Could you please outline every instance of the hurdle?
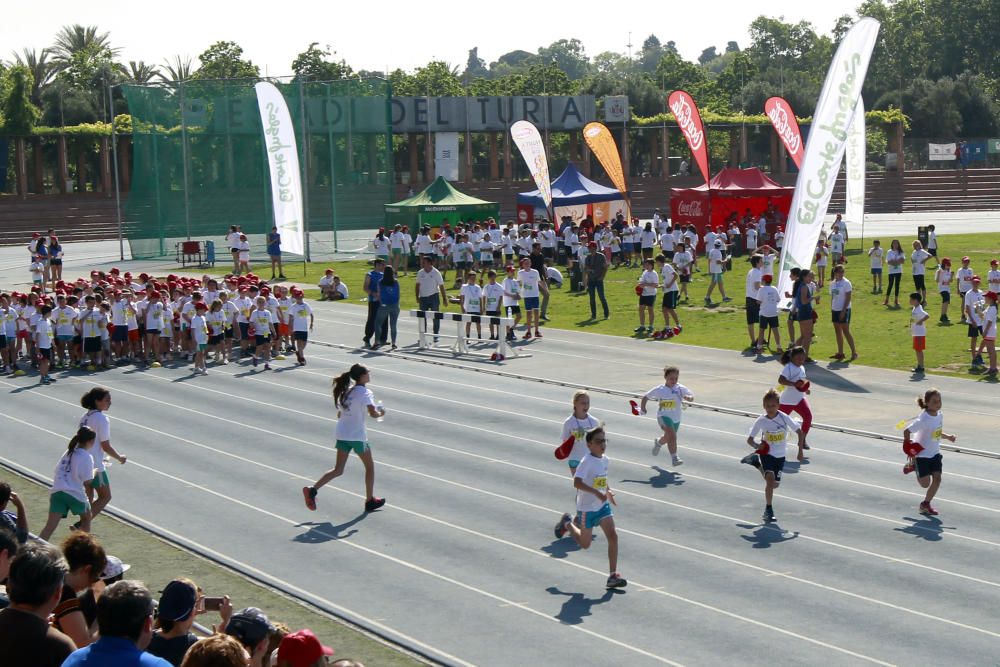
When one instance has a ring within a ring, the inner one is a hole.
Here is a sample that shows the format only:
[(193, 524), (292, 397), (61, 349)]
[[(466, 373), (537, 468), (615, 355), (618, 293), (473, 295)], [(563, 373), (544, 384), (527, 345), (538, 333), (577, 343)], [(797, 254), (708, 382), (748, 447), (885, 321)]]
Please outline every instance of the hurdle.
[[(460, 354), (486, 357), (484, 353), (478, 353), (470, 349), (462, 327), (467, 323), (479, 323), (484, 326), (498, 325), (498, 339), (496, 348), (493, 354), (488, 357), (492, 360), (501, 361), (510, 356), (519, 357), (531, 356), (519, 352), (508, 344), (506, 337), (506, 327), (513, 326), (514, 322), (513, 318), (422, 310), (409, 310), (409, 316), (418, 318), (418, 348), (422, 350), (434, 348), (431, 341), (432, 337), (454, 338), (455, 342), (450, 348), (455, 354)], [(428, 332), (428, 322), (436, 321), (443, 322), (456, 322), (456, 335)]]

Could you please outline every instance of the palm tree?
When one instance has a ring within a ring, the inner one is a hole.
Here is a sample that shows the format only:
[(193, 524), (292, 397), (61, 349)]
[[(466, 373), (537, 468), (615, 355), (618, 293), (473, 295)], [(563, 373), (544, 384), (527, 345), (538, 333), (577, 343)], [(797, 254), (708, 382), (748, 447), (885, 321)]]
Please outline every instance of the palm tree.
[(35, 104), (41, 106), (41, 90), (51, 82), (55, 74), (55, 69), (52, 62), (47, 59), (51, 52), (47, 49), (42, 49), (39, 53), (32, 49), (24, 48), (20, 53), (16, 52), (12, 53), (16, 64), (25, 66), (30, 70), (33, 76), (33, 83), (31, 93), (31, 101)]
[(62, 27), (55, 37), (54, 43), (50, 50), (57, 67), (61, 69), (66, 67), (71, 60), (74, 54), (87, 49), (100, 50), (108, 50), (113, 58), (118, 54), (119, 49), (110, 47), (110, 36), (108, 32), (98, 32), (98, 26), (83, 26), (79, 24), (75, 24)]
[(192, 65), (191, 57), (175, 55), (172, 60), (164, 60), (163, 70), (157, 74), (162, 81), (168, 82), (183, 81), (191, 78), (195, 70)]
[(128, 66), (120, 65), (119, 70), (127, 82), (137, 84), (147, 84), (160, 75), (159, 68), (155, 65), (148, 64), (143, 61), (129, 61)]

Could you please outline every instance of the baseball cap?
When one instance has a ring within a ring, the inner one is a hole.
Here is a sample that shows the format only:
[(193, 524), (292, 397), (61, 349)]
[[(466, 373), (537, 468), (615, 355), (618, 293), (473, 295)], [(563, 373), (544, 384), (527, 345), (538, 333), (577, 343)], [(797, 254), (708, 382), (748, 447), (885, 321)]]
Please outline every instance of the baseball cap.
[(985, 293), (984, 297), (990, 299), (997, 300), (998, 298), (998, 294), (994, 292), (990, 291)]
[(999, 260), (994, 259), (990, 261), (990, 265), (993, 266), (997, 266), (1000, 262), (997, 261)]
[(130, 569), (131, 565), (124, 563), (118, 558), (109, 554), (106, 558), (106, 564), (100, 575), (101, 580), (105, 580), (120, 576)]
[(293, 667), (310, 667), (323, 656), (331, 656), (335, 653), (334, 649), (323, 645), (313, 632), (307, 628), (289, 634), (282, 638), (278, 648), (278, 662), (285, 661)]
[(773, 276), (771, 275), (764, 275), (761, 280), (765, 283), (771, 283), (773, 280)]
[(515, 270), (513, 265), (508, 264), (508, 265), (505, 266), (505, 271), (513, 271)]
[(588, 247), (592, 248), (596, 248), (597, 247), (597, 243), (595, 241), (591, 241), (588, 243)]
[(963, 262), (967, 262), (971, 261), (969, 256), (963, 256), (961, 261)]
[(973, 282), (981, 282), (981, 280), (980, 276), (976, 275), (974, 275), (971, 280)]
[(178, 580), (173, 580), (162, 590), (158, 608), (158, 617), (165, 620), (178, 621), (188, 618), (194, 610), (197, 599), (197, 590), (189, 583)]
[(234, 637), (246, 646), (254, 646), (266, 638), (270, 632), (274, 630), (267, 617), (258, 607), (248, 607), (234, 614), (230, 619), (226, 629), (226, 634)]

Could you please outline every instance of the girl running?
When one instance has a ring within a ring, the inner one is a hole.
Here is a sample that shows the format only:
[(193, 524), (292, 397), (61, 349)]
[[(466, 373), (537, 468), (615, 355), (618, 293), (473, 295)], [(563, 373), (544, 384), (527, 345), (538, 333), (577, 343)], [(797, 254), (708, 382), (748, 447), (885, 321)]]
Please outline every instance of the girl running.
[(940, 439), (944, 438), (952, 442), (956, 442), (956, 435), (943, 433), (942, 398), (938, 389), (928, 389), (922, 398), (917, 398), (917, 404), (923, 410), (921, 414), (911, 421), (904, 430), (904, 439), (903, 448), (909, 458), (903, 469), (904, 475), (916, 470), (918, 484), (923, 488), (927, 489), (925, 498), (919, 505), (920, 514), (936, 516), (939, 512), (930, 505), (941, 484), (942, 458), (940, 451)]
[(361, 364), (355, 364), (347, 371), (333, 380), (333, 394), (334, 404), (338, 408), (336, 432), (336, 444), (337, 454), (335, 467), (323, 474), (314, 485), (302, 489), (306, 507), (313, 512), (316, 508), (316, 495), (320, 488), (343, 473), (350, 453), (354, 451), (361, 460), (365, 468), (366, 501), (364, 508), (365, 512), (373, 512), (385, 505), (385, 499), (374, 497), (374, 463), (367, 438), (365, 415), (378, 419), (385, 415), (385, 408), (376, 405), (373, 394), (366, 386), (370, 379), (369, 371)]
[(791, 414), (794, 410), (802, 419), (802, 435), (800, 439), (800, 449), (799, 453), (800, 461), (803, 456), (803, 450), (810, 449), (806, 439), (812, 423), (812, 413), (806, 395), (810, 393), (810, 384), (807, 378), (804, 366), (807, 357), (805, 349), (800, 346), (794, 346), (784, 352), (781, 358), (784, 367), (779, 376), (778, 383), (785, 388), (781, 394), (778, 409), (785, 414)]
[(763, 396), (763, 406), (765, 413), (756, 420), (748, 433), (747, 444), (755, 448), (754, 452), (743, 458), (741, 462), (753, 466), (759, 470), (765, 482), (765, 507), (762, 518), (765, 522), (772, 522), (776, 520), (773, 508), (773, 492), (780, 484), (787, 449), (786, 438), (789, 431), (796, 433), (798, 437), (799, 452), (797, 457), (799, 461), (804, 461), (805, 433), (799, 426), (780, 409), (778, 393), (772, 388)]
[(654, 439), (652, 451), (653, 456), (657, 456), (663, 444), (667, 444), (672, 460), (672, 465), (676, 467), (683, 464), (683, 460), (677, 455), (677, 433), (680, 427), (682, 411), (682, 401), (691, 402), (694, 397), (690, 390), (678, 382), (679, 376), (679, 369), (673, 366), (669, 366), (664, 369), (664, 383), (652, 389), (644, 395), (640, 408), (640, 414), (645, 414), (647, 401), (656, 401), (658, 406), (657, 413), (657, 420), (662, 432), (660, 436)]
[(39, 534), (40, 539), (48, 541), (61, 520), (71, 512), (80, 518), (76, 526), (85, 533), (90, 531), (92, 515), (88, 495), (95, 471), (94, 463), (90, 450), (97, 436), (93, 430), (82, 425), (70, 441), (55, 469), (50, 494), (49, 516), (46, 524)]
[(574, 476), (574, 485), (577, 490), (577, 526), (568, 513), (564, 514), (555, 528), (555, 537), (560, 540), (568, 531), (576, 543), (583, 549), (589, 548), (592, 542), (594, 528), (600, 525), (608, 542), (609, 576), (606, 583), (606, 588), (622, 588), (628, 584), (617, 570), (618, 543), (611, 505), (615, 504), (614, 494), (607, 484), (608, 470), (608, 459), (605, 455), (607, 441), (604, 426), (599, 426), (588, 431), (585, 437), (588, 449)]
[(576, 470), (587, 451), (585, 440), (586, 433), (600, 425), (597, 419), (589, 415), (590, 399), (588, 392), (581, 390), (574, 392), (572, 402), (573, 414), (564, 421), (561, 437), (563, 443), (571, 437), (575, 438), (567, 461), (571, 477), (575, 476)]
[[(92, 506), (92, 518), (97, 516), (111, 500), (111, 489), (105, 461), (105, 454), (123, 465), (127, 462), (127, 457), (120, 454), (112, 445), (110, 439), (110, 421), (105, 413), (111, 406), (111, 395), (108, 389), (101, 387), (94, 387), (82, 396), (81, 404), (87, 411), (80, 421), (79, 426), (86, 426), (95, 432), (97, 446), (92, 451), (95, 473), (87, 494)], [(96, 502), (93, 497), (95, 490), (97, 497)]]

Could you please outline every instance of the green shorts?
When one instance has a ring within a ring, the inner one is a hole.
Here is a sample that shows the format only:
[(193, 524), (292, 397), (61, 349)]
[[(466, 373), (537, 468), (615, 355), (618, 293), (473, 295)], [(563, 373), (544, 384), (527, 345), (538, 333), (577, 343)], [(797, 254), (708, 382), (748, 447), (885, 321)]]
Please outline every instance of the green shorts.
[(664, 416), (659, 416), (659, 422), (662, 428), (668, 428), (672, 429), (675, 433), (679, 431), (681, 425), (680, 421), (673, 421), (670, 417)]
[(70, 512), (78, 516), (82, 516), (89, 511), (90, 508), (88, 503), (81, 501), (67, 493), (62, 491), (58, 491), (50, 494), (50, 503), (49, 512), (58, 514), (65, 519)]
[(402, 255), (402, 249), (397, 249), (395, 248), (391, 251), (393, 255), (400, 256)]
[(92, 487), (95, 489), (99, 488), (103, 486), (110, 486), (109, 478), (106, 471), (98, 471), (92, 481)]
[(356, 441), (336, 440), (336, 449), (339, 451), (345, 451), (349, 452), (353, 451), (357, 454), (360, 455), (370, 450), (367, 442), (361, 441)]
[(723, 281), (723, 273), (710, 273), (710, 282), (713, 284), (721, 284)]
[(208, 345), (205, 343), (198, 343), (197, 346), (198, 347), (198, 351), (203, 352), (207, 349)]

